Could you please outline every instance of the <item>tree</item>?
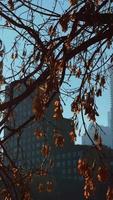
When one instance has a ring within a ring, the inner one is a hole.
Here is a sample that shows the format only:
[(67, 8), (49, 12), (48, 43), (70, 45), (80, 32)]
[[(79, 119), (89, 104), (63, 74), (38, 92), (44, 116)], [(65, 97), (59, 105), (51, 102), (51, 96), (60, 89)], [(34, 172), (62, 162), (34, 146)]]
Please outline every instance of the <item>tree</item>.
[[(0, 2), (0, 27), (10, 33), (14, 32), (14, 40), (8, 52), (4, 45), (5, 41), (0, 40), (0, 64), (1, 104), (0, 102), (1, 119), (0, 123), (1, 131), (6, 128), (13, 132), (10, 134), (17, 134), (18, 131), (34, 119), (39, 120), (43, 117), (43, 114), (53, 99), (56, 94), (59, 94), (63, 103), (64, 103), (62, 96), (71, 96), (73, 100), (71, 108), (76, 129), (77, 123), (77, 118), (78, 114), (81, 114), (85, 131), (89, 135), (85, 123), (84, 114), (96, 125), (96, 116), (98, 116), (97, 108), (95, 98), (101, 96), (106, 84), (109, 73), (109, 69), (112, 67), (113, 55), (112, 50), (113, 22), (113, 13), (112, 15), (113, 2), (108, 0), (80, 0), (73, 0), (61, 1), (57, 0), (53, 1), (48, 1), (50, 4), (50, 8), (47, 7), (46, 1), (24, 0), (6, 0)], [(12, 130), (6, 125), (8, 118), (13, 114), (14, 107), (30, 95), (33, 91), (37, 91), (33, 104), (33, 115), (27, 122)], [(26, 89), (23, 93), (15, 97), (11, 95), (10, 91), (14, 86), (15, 80), (18, 87), (22, 84), (24, 84)], [(70, 84), (72, 78), (79, 82), (79, 86), (69, 89), (62, 87)], [(4, 86), (10, 85), (9, 100), (4, 99), (4, 94), (6, 94), (6, 89)], [(5, 151), (4, 144), (11, 135), (8, 137), (3, 139), (0, 143), (3, 150), (7, 155), (9, 154)], [(96, 148), (100, 148), (101, 144), (101, 139), (99, 139), (97, 143)], [(111, 188), (107, 199), (112, 199), (112, 196)], [(56, 119), (59, 115), (57, 108)], [(6, 61), (6, 57), (9, 61), (7, 65)], [(3, 164), (1, 160), (1, 168), (3, 168)], [(38, 89), (43, 87), (43, 91)], [(9, 74), (5, 74), (7, 70)], [(3, 176), (1, 180), (5, 180)], [(98, 137), (96, 134), (96, 140)]]

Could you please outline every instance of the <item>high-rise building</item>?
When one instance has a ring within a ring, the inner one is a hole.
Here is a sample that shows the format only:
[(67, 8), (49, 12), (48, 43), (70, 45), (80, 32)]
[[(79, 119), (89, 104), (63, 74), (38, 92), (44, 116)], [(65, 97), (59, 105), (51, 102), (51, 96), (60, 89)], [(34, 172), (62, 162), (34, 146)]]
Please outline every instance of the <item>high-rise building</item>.
[[(109, 73), (110, 71), (109, 75), (110, 73), (110, 93), (111, 99), (110, 97), (111, 102), (109, 103), (111, 103), (110, 114), (110, 131), (112, 136), (113, 134), (112, 135), (113, 131), (113, 67), (111, 67)], [(111, 139), (112, 143), (112, 149), (113, 147), (113, 135)]]
[[(43, 156), (41, 153), (42, 144), (47, 144), (47, 143), (51, 145), (53, 141), (53, 135), (55, 131), (59, 132), (65, 139), (65, 146), (69, 141), (69, 137), (68, 133), (72, 130), (72, 120), (64, 119), (62, 116), (61, 118), (57, 120), (52, 117), (53, 115), (53, 109), (54, 111), (53, 105), (54, 101), (59, 99), (58, 95), (56, 95), (53, 100), (51, 104), (48, 107), (44, 115), (43, 119), (38, 121), (34, 121), (34, 120), (29, 123), (17, 133), (13, 133), (11, 137), (6, 141), (5, 147), (12, 160), (16, 163), (17, 166), (21, 166), (26, 169), (33, 169), (39, 167), (41, 163), (43, 160)], [(11, 127), (12, 128), (16, 128), (18, 127), (25, 122), (30, 119), (31, 116), (33, 115), (32, 110), (32, 102), (35, 94), (33, 93), (22, 101), (17, 105), (15, 105), (15, 107), (10, 118), (8, 122), (7, 120), (7, 125)], [(15, 80), (14, 86), (12, 90), (12, 93), (15, 97), (22, 93), (25, 89), (25, 86), (22, 84), (19, 88), (17, 83)], [(43, 139), (37, 140), (35, 133), (38, 131), (42, 131), (45, 136), (41, 138)], [(6, 129), (5, 129), (4, 133), (4, 137), (7, 137), (12, 132)], [(9, 99), (9, 95), (10, 85), (9, 85), (6, 90), (7, 92), (6, 96), (6, 100)], [(7, 163), (8, 165), (8, 160), (5, 156), (4, 159), (6, 164)]]
[[(73, 144), (69, 145), (65, 148), (60, 149), (54, 153), (54, 158), (53, 156), (54, 163), (54, 167), (50, 170), (49, 175), (49, 179), (47, 179), (43, 175), (39, 182), (37, 177), (37, 179), (35, 179), (35, 186), (38, 186), (38, 193), (37, 191), (37, 187), (32, 187), (34, 188), (33, 195), (33, 200), (37, 200), (37, 196), (41, 200), (67, 200), (69, 199), (74, 200), (76, 196), (76, 200), (86, 200), (83, 196), (84, 190), (84, 181), (83, 177), (79, 175), (77, 168), (78, 160), (81, 159), (86, 159), (91, 167), (95, 164), (95, 167), (93, 171), (94, 172), (93, 177), (95, 179), (96, 189), (92, 195), (89, 199), (92, 200), (96, 200), (100, 199), (105, 200), (106, 198), (106, 190), (109, 183), (109, 181), (106, 183), (99, 182), (97, 179), (97, 170), (99, 166), (100, 168), (100, 163), (102, 162), (109, 165), (109, 169), (113, 166), (113, 162), (112, 160), (113, 154), (113, 150), (104, 146), (102, 148), (101, 153), (101, 157), (100, 155), (96, 148), (92, 146), (84, 145), (76, 145)], [(46, 180), (49, 180), (53, 185), (52, 191), (50, 193), (48, 190), (48, 181)]]
[(84, 134), (82, 137), (82, 145), (92, 145), (92, 141), (90, 139), (91, 138), (95, 143), (94, 139), (95, 133), (98, 133), (98, 136), (101, 137), (102, 141), (102, 144), (107, 146), (111, 148), (112, 148), (112, 142), (111, 138), (112, 136), (110, 130), (110, 128), (109, 127), (101, 126), (100, 127), (98, 126), (95, 127), (93, 123), (90, 123), (89, 128), (88, 126), (88, 135), (89, 133), (90, 138), (87, 136), (87, 134)]
[[(89, 157), (89, 161), (93, 163), (96, 157), (97, 162), (98, 162), (96, 150), (91, 146), (80, 145), (76, 145), (71, 141), (69, 137), (69, 133), (73, 128), (72, 121), (68, 119), (65, 119), (62, 117), (58, 120), (53, 119), (53, 103), (58, 97), (57, 95), (46, 111), (43, 119), (39, 121), (34, 121), (30, 123), (19, 132), (15, 134), (15, 133), (6, 141), (5, 147), (8, 153), (11, 158), (15, 162), (17, 166), (21, 166), (26, 170), (32, 169), (36, 171), (36, 175), (33, 180), (30, 186), (32, 197), (33, 195), (33, 200), (41, 199), (39, 200), (62, 200), (75, 199), (75, 195), (78, 200), (83, 198), (83, 179), (79, 175), (77, 169), (77, 165), (78, 159), (83, 158)], [(34, 97), (34, 92), (31, 95), (21, 102), (15, 107), (12, 115), (7, 124), (14, 128), (19, 126), (31, 117), (32, 113), (32, 101)], [(52, 153), (44, 159), (43, 155), (41, 153), (41, 149), (43, 144), (50, 144), (51, 150)], [(34, 133), (37, 130), (41, 130), (45, 134), (44, 138), (37, 139)], [(107, 147), (105, 150), (107, 161), (111, 162), (112, 153)], [(58, 136), (62, 136), (59, 141), (59, 145), (55, 145), (55, 141), (54, 135), (55, 131), (58, 132)], [(14, 88), (14, 95), (16, 96), (24, 90), (23, 84), (19, 89), (19, 90)], [(106, 199), (101, 195), (105, 194), (100, 192), (97, 194), (97, 198), (92, 197), (91, 200)], [(7, 137), (11, 132), (5, 129), (4, 137)], [(10, 162), (5, 157), (4, 161), (6, 165)], [(46, 171), (50, 175), (46, 178)], [(8, 93), (5, 98), (7, 99), (9, 98)], [(51, 184), (53, 184), (52, 193), (51, 190)]]

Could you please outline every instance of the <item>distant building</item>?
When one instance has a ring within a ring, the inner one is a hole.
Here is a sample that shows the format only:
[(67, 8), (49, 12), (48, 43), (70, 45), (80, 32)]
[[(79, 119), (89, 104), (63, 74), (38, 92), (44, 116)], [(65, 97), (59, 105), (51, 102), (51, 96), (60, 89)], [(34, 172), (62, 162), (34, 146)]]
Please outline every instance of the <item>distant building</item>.
[[(111, 123), (111, 112), (109, 110), (108, 115), (108, 125), (109, 129), (110, 129)], [(110, 133), (112, 136), (111, 132), (111, 130)]]
[[(102, 144), (107, 146), (111, 148), (112, 148), (112, 143), (110, 129), (109, 127), (102, 126), (98, 127), (97, 125), (96, 127), (92, 124), (94, 123), (91, 123), (88, 128), (88, 132), (92, 140), (94, 141), (94, 136), (96, 131), (100, 137), (101, 135), (102, 143)], [(92, 145), (92, 141), (90, 139), (87, 135), (88, 134), (84, 134), (82, 137), (82, 145)]]
[(112, 136), (111, 141), (112, 139), (112, 149), (113, 147), (113, 67), (111, 67), (110, 70), (110, 93), (111, 99), (110, 97), (111, 103), (110, 116), (110, 131)]

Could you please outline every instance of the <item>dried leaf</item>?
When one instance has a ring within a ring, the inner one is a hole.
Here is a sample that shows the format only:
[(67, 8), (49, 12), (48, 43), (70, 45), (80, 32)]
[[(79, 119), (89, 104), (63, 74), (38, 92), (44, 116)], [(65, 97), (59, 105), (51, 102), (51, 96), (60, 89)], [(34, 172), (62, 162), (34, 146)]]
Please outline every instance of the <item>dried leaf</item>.
[(97, 177), (98, 181), (103, 182), (107, 181), (108, 179), (108, 169), (104, 167), (100, 167), (99, 166), (98, 170), (97, 174), (98, 172)]
[(40, 192), (44, 192), (45, 190), (44, 184), (43, 183), (39, 183), (38, 188), (39, 193)]
[(78, 0), (69, 0), (69, 1), (72, 6), (76, 4), (77, 4)]
[(73, 129), (70, 133), (69, 131), (69, 137), (70, 135), (71, 142), (75, 142), (76, 140), (76, 135), (74, 130)]
[(59, 21), (60, 24), (62, 28), (63, 33), (64, 32), (66, 32), (68, 28), (68, 24), (70, 19), (70, 15), (69, 14), (66, 14), (62, 15), (62, 16)]
[(51, 181), (47, 181), (46, 186), (47, 184), (47, 192), (52, 192), (53, 190), (53, 182)]
[(14, 4), (13, 0), (8, 0), (8, 4), (10, 9), (13, 10), (14, 10)]
[(0, 74), (2, 77), (3, 69), (3, 61), (4, 60), (0, 61)]
[(56, 100), (54, 103), (54, 111), (53, 118), (57, 119), (61, 119), (62, 118), (62, 114), (63, 110), (59, 100)]
[(56, 31), (55, 27), (51, 26), (50, 27), (48, 33), (50, 36), (55, 36), (56, 35)]
[(62, 135), (57, 133), (56, 135), (55, 133), (53, 137), (55, 146), (58, 147), (62, 148), (64, 145), (65, 140), (63, 136)]
[(50, 151), (50, 146), (46, 144), (43, 144), (41, 150), (42, 155), (46, 157), (49, 155)]
[(111, 187), (109, 186), (107, 190), (106, 196), (106, 200), (113, 200), (113, 187)]
[(42, 131), (38, 129), (38, 131), (37, 129), (34, 134), (38, 140), (39, 139), (40, 139), (44, 137), (44, 135), (43, 131)]

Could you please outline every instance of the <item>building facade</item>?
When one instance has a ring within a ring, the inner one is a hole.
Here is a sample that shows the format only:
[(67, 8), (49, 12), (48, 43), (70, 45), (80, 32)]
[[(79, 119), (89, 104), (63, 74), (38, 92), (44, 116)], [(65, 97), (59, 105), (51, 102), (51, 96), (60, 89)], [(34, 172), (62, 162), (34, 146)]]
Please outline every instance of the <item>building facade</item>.
[[(59, 97), (55, 97), (52, 102), (47, 109), (44, 116), (43, 120), (38, 121), (34, 121), (30, 123), (19, 132), (10, 137), (5, 145), (5, 147), (8, 153), (17, 166), (21, 166), (25, 171), (34, 171), (33, 181), (31, 183), (27, 182), (31, 191), (32, 197), (33, 200), (38, 200), (36, 199), (45, 200), (69, 200), (67, 199), (74, 200), (76, 196), (76, 199), (80, 200), (84, 199), (83, 194), (84, 186), (84, 182), (82, 177), (78, 175), (77, 164), (79, 159), (83, 158), (88, 158), (89, 161), (93, 163), (96, 158), (98, 164), (99, 162), (96, 150), (92, 146), (84, 145), (74, 145), (74, 142), (70, 140), (69, 132), (73, 130), (73, 124), (71, 120), (66, 119), (62, 117), (59, 120), (53, 119), (53, 102)], [(34, 94), (32, 94), (15, 107), (12, 117), (7, 123), (10, 127), (17, 127), (27, 120), (32, 116), (32, 103)], [(98, 190), (96, 196), (93, 196), (89, 199), (92, 200), (105, 199), (105, 192), (100, 192), (104, 187), (102, 184), (98, 186)], [(50, 144), (50, 153), (47, 154), (47, 156), (43, 155), (41, 150), (43, 145), (47, 145)], [(106, 147), (105, 151), (107, 162), (111, 162), (113, 155), (110, 150)], [(40, 129), (45, 135), (45, 137), (37, 138), (35, 132)], [(22, 86), (18, 91), (14, 90), (14, 95), (17, 95), (23, 91), (24, 87)], [(53, 137), (56, 131), (61, 140), (57, 140)], [(4, 137), (7, 137), (10, 132), (5, 129)], [(4, 164), (9, 165), (8, 160), (4, 157)]]
[[(110, 114), (109, 113), (110, 117), (109, 116), (110, 119), (110, 131), (112, 136), (113, 134), (112, 135), (113, 131), (113, 68), (110, 68), (110, 93), (111, 99), (110, 97), (111, 102), (109, 103), (111, 103)], [(111, 138), (112, 142), (112, 149), (113, 147), (113, 137)]]
[[(69, 132), (73, 129), (72, 122), (71, 120), (66, 119), (61, 116), (61, 118), (57, 120), (53, 118), (54, 111), (54, 107), (53, 105), (56, 100), (59, 100), (59, 97), (56, 95), (51, 103), (48, 107), (44, 115), (43, 119), (39, 120), (40, 121), (33, 120), (26, 125), (26, 126), (16, 133), (13, 134), (7, 141), (5, 145), (5, 147), (12, 160), (14, 161), (17, 166), (21, 166), (25, 169), (30, 169), (39, 168), (39, 167), (43, 161), (44, 157), (41, 153), (41, 149), (43, 144), (49, 144), (51, 147), (53, 140), (53, 135), (56, 130), (65, 140), (65, 143), (63, 144), (67, 145), (69, 141)], [(7, 125), (11, 128), (17, 128), (31, 118), (33, 114), (32, 109), (32, 104), (34, 97), (35, 93), (32, 93), (31, 95), (26, 98), (17, 105), (15, 107), (13, 110), (11, 118), (7, 122), (6, 126)], [(13, 96), (17, 96), (22, 93), (25, 89), (25, 85), (20, 85), (22, 86), (18, 88), (18, 86), (15, 82), (15, 85), (13, 89)], [(43, 132), (41, 133), (45, 136), (40, 139), (38, 139), (36, 133), (39, 131)], [(7, 137), (12, 132), (5, 129), (4, 133), (4, 137)], [(9, 88), (10, 86), (7, 87), (6, 102), (9, 98), (8, 94)], [(5, 163), (9, 164), (8, 163), (8, 159), (4, 156)]]
[[(95, 142), (94, 139), (95, 133), (98, 133), (98, 136), (101, 137), (102, 141), (102, 144), (108, 146), (106, 147), (112, 148), (112, 137), (110, 129), (110, 127), (100, 126), (101, 127), (97, 126), (96, 127), (92, 124), (94, 123), (90, 123), (89, 127), (88, 128), (88, 132), (92, 140)], [(92, 145), (92, 141), (90, 139), (87, 135), (88, 134), (84, 134), (82, 137), (82, 145)]]
[[(95, 147), (86, 145), (70, 145), (66, 147), (56, 151), (53, 158), (54, 162), (54, 166), (49, 172), (49, 177), (43, 177), (43, 175), (39, 182), (38, 176), (35, 180), (35, 187), (32, 188), (37, 188), (36, 186), (38, 185), (38, 193), (36, 189), (33, 192), (33, 200), (37, 200), (37, 196), (39, 196), (39, 199), (44, 200), (67, 200), (69, 199), (74, 200), (76, 196), (76, 200), (85, 200), (84, 195), (83, 197), (84, 189), (84, 181), (83, 177), (79, 175), (77, 167), (79, 158), (80, 159), (87, 159), (88, 162), (91, 167), (95, 161), (96, 159), (96, 167), (94, 171), (94, 175), (96, 184), (96, 189), (92, 195), (89, 199), (90, 200), (100, 200), (98, 199), (106, 200), (106, 195), (107, 187), (109, 183), (104, 183), (97, 181), (97, 170), (100, 165), (101, 162), (107, 163), (108, 165), (112, 167), (113, 165), (113, 152), (111, 149), (104, 146), (101, 152), (101, 155), (103, 155), (103, 158), (100, 158), (97, 151)], [(52, 182), (53, 186), (52, 191), (48, 193), (47, 186), (48, 180)], [(43, 187), (42, 192), (40, 189), (40, 185), (44, 186)]]

